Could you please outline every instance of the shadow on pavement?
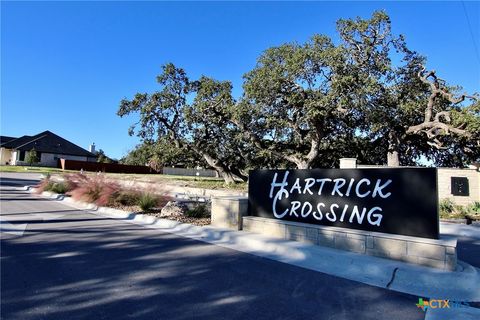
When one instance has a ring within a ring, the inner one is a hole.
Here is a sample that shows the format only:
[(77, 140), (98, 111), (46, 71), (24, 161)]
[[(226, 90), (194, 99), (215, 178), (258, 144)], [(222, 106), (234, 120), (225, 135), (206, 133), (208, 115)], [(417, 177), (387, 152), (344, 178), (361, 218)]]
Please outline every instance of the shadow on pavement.
[(56, 224), (56, 220), (30, 226), (23, 237), (1, 241), (2, 263), (1, 283), (2, 305), (2, 319), (170, 319), (174, 320), (199, 319), (381, 319), (424, 319), (424, 313), (414, 305), (419, 298), (366, 285), (254, 256), (161, 232), (103, 219), (91, 219), (91, 215), (83, 215), (85, 219), (64, 219), (66, 224)]
[(36, 202), (45, 201), (52, 201), (57, 199), (36, 198), (32, 198), (25, 196), (26, 197), (17, 196), (19, 197), (12, 198), (8, 198), (2, 197), (1, 200), (4, 201), (38, 201)]
[(61, 214), (65, 213), (68, 214), (68, 212), (78, 212), (78, 210), (77, 209), (74, 209), (70, 210), (60, 210), (42, 211), (30, 211), (26, 214), (25, 212), (9, 213), (2, 213), (3, 216), (16, 215), (24, 215), (39, 214), (50, 213)]
[(458, 259), (466, 262), (480, 269), (480, 240), (472, 238), (466, 237), (458, 237), (457, 248), (457, 253)]
[(29, 186), (33, 186), (38, 184), (40, 180), (26, 179), (18, 179), (14, 178), (0, 177), (0, 186), (11, 186), (22, 187), (27, 185)]

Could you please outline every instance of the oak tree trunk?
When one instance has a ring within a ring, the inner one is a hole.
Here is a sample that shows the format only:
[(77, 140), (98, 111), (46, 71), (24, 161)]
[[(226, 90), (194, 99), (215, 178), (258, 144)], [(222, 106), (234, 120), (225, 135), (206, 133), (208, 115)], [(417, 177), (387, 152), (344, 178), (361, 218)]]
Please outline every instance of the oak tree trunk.
[(310, 167), (310, 166), (309, 162), (302, 160), (300, 160), (296, 162), (297, 168), (298, 169), (309, 169)]
[(209, 166), (210, 166), (216, 170), (224, 180), (226, 184), (232, 184), (236, 183), (235, 176), (220, 160), (214, 158), (208, 154), (204, 153), (197, 150), (198, 153), (201, 154)]
[(220, 174), (224, 180), (226, 184), (234, 184), (236, 182), (231, 172), (224, 171), (223, 169), (216, 169)]
[(389, 132), (389, 139), (387, 155), (387, 166), (390, 167), (399, 167), (400, 165), (399, 152), (400, 139), (398, 138), (398, 134), (394, 131), (393, 130)]

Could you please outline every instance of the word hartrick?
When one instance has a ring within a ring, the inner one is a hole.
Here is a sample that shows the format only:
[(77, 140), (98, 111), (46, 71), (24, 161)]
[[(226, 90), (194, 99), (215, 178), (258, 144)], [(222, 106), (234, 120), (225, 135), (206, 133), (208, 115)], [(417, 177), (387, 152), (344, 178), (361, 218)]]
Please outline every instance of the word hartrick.
[(332, 203), (326, 209), (326, 204), (323, 202), (312, 203), (308, 201), (303, 202), (299, 201), (291, 201), (290, 207), (280, 212), (277, 211), (277, 202), (285, 198), (289, 198), (291, 194), (315, 194), (319, 196), (326, 195), (332, 196), (347, 197), (354, 195), (359, 198), (364, 198), (369, 197), (374, 198), (379, 197), (384, 199), (391, 196), (388, 186), (392, 183), (391, 179), (384, 180), (380, 179), (373, 181), (367, 178), (363, 178), (359, 180), (352, 178), (348, 180), (340, 177), (335, 179), (327, 178), (303, 178), (305, 179), (296, 178), (294, 184), (289, 186), (287, 182), (289, 171), (285, 171), (282, 179), (279, 182), (278, 173), (275, 173), (271, 184), (269, 196), (273, 200), (272, 209), (273, 214), (276, 218), (280, 219), (288, 215), (297, 217), (306, 218), (312, 215), (313, 218), (320, 221), (324, 218), (332, 222), (338, 221), (343, 222), (347, 219), (349, 223), (356, 223), (361, 224), (365, 221), (371, 225), (380, 226), (383, 215), (381, 214), (382, 208), (378, 206), (370, 208), (355, 205), (351, 206), (347, 204), (340, 205), (336, 203)]

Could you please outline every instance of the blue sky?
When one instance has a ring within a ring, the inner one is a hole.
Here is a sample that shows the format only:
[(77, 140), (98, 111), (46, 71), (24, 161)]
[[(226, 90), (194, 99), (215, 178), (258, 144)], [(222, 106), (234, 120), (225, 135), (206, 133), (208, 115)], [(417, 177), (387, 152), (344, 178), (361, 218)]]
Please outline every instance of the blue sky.
[(122, 119), (115, 115), (121, 98), (130, 98), (137, 92), (151, 92), (157, 88), (155, 79), (163, 63), (172, 62), (185, 69), (192, 79), (204, 74), (221, 80), (232, 80), (235, 96), (241, 95), (242, 75), (253, 68), (260, 53), (269, 47), (292, 41), (303, 42), (315, 33), (326, 34), (336, 40), (335, 21), (340, 18), (369, 17), (374, 10), (383, 9), (391, 16), (394, 32), (404, 34), (409, 47), (427, 56), (429, 68), (437, 70), (438, 75), (452, 84), (462, 85), (469, 94), (480, 90), (480, 49), (479, 2), (267, 2), (1, 2), (1, 135), (18, 136), (50, 130), (85, 148), (93, 141), (111, 157), (119, 158), (138, 143), (138, 139), (127, 135), (128, 127), (135, 121), (133, 117)]

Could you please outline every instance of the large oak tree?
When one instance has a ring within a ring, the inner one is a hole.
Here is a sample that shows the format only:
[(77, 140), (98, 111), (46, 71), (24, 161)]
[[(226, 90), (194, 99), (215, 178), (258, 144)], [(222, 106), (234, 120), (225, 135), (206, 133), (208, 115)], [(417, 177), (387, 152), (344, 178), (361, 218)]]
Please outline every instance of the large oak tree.
[(315, 35), (306, 43), (289, 43), (268, 49), (261, 54), (255, 67), (244, 75), (244, 94), (238, 102), (232, 97), (231, 83), (204, 77), (191, 82), (184, 70), (167, 63), (158, 79), (160, 90), (151, 94), (139, 93), (132, 100), (122, 99), (118, 113), (121, 117), (131, 113), (140, 113), (140, 121), (132, 128), (145, 142), (169, 141), (182, 150), (191, 150), (222, 175), (228, 183), (246, 179), (246, 170), (250, 168), (283, 166), (297, 168), (334, 167), (340, 157), (356, 157), (367, 163), (386, 164), (393, 166), (418, 164), (420, 158), (427, 158), (439, 165), (462, 166), (480, 158), (480, 106), (477, 94), (469, 95), (460, 92), (460, 88), (451, 86), (432, 70), (426, 70), (426, 58), (407, 47), (404, 37), (393, 33), (389, 16), (382, 12), (375, 12), (370, 19), (341, 19), (336, 23), (340, 39), (338, 43), (324, 35)]
[(279, 159), (287, 161), (296, 168), (303, 169), (310, 168), (322, 162), (322, 158), (335, 154), (347, 145), (353, 146), (355, 129), (352, 114), (357, 95), (358, 83), (350, 73), (349, 64), (345, 59), (344, 48), (335, 46), (329, 37), (316, 35), (305, 44), (292, 43), (268, 49), (260, 57), (255, 68), (244, 76), (245, 80), (244, 86), (245, 94), (243, 100), (238, 104), (234, 117), (234, 121), (248, 139), (258, 148)]
[(375, 12), (371, 19), (351, 19), (338, 21), (338, 28), (345, 47), (361, 82), (363, 90), (359, 97), (361, 104), (357, 105), (358, 114), (364, 119), (358, 129), (371, 139), (372, 143), (380, 143), (387, 152), (384, 162), (390, 166), (415, 165), (423, 155), (438, 165), (452, 165), (461, 166), (480, 157), (478, 128), (480, 121), (477, 96), (463, 94), (457, 95), (459, 88), (448, 86), (446, 82), (438, 77), (435, 71), (427, 71), (425, 67), (426, 59), (416, 52), (408, 48), (403, 36), (395, 36), (391, 30), (391, 23), (388, 15), (382, 12)]
[(245, 180), (246, 176), (238, 169), (244, 167), (242, 154), (238, 152), (239, 145), (236, 136), (239, 132), (229, 123), (223, 119), (229, 118), (227, 113), (231, 105), (235, 103), (231, 95), (231, 84), (203, 77), (195, 81), (190, 80), (183, 69), (177, 67), (170, 63), (162, 67), (163, 72), (156, 78), (160, 86), (160, 90), (150, 94), (146, 93), (137, 93), (132, 100), (122, 99), (117, 115), (124, 116), (132, 113), (139, 114), (140, 120), (129, 129), (131, 135), (136, 134), (142, 139), (151, 143), (166, 138), (178, 148), (193, 151), (197, 154), (211, 167), (218, 171), (228, 184), (240, 180)]

